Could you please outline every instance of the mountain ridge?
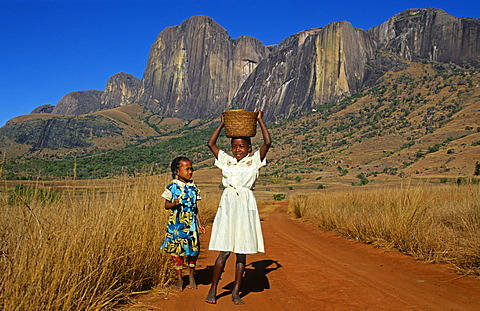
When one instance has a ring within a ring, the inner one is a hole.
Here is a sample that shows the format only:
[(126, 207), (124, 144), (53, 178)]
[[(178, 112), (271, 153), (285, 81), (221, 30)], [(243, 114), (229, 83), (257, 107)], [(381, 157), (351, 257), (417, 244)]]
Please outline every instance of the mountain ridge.
[[(133, 146), (151, 146), (194, 131), (206, 129), (226, 108), (241, 108), (250, 110), (263, 109), (268, 124), (294, 124), (298, 118), (304, 119), (313, 113), (318, 120), (309, 120), (313, 125), (328, 118), (331, 128), (344, 128), (354, 119), (362, 120), (373, 109), (342, 115), (342, 111), (353, 109), (357, 98), (365, 98), (365, 90), (388, 90), (392, 95), (401, 91), (391, 89), (391, 85), (400, 83), (385, 80), (399, 72), (404, 72), (404, 79), (425, 83), (422, 79), (442, 79), (450, 74), (452, 81), (422, 94), (423, 101), (446, 101), (434, 94), (447, 88), (470, 100), (475, 96), (478, 85), (477, 69), (478, 42), (471, 39), (476, 28), (480, 34), (480, 20), (454, 17), (438, 9), (411, 9), (400, 13), (378, 26), (365, 30), (355, 28), (347, 21), (330, 23), (324, 27), (306, 30), (290, 36), (277, 45), (267, 47), (255, 38), (248, 37), (230, 38), (227, 32), (211, 18), (204, 16), (195, 16), (176, 26), (169, 27), (161, 32), (152, 46), (144, 75), (141, 80), (127, 73), (119, 73), (109, 78), (104, 91), (81, 91), (68, 94), (54, 107), (37, 107), (31, 115), (14, 118), (0, 129), (0, 150), (5, 157), (17, 161), (30, 161), (36, 157), (58, 159), (65, 156), (87, 154), (99, 154)], [(455, 26), (466, 24), (462, 29), (468, 29), (464, 45), (477, 54), (467, 53), (455, 63), (449, 58), (458, 55), (441, 46), (451, 42), (443, 39), (442, 32), (424, 36), (426, 41), (419, 42), (418, 35), (426, 30), (436, 31), (445, 20)], [(411, 111), (410, 102), (419, 100), (408, 93), (402, 93), (403, 98), (393, 95), (393, 100), (375, 99), (377, 110), (387, 110), (397, 105), (405, 111)], [(316, 138), (329, 137), (324, 141), (316, 142), (317, 146), (329, 144), (333, 151), (347, 159), (338, 147), (353, 143), (338, 133), (326, 131)], [(421, 161), (417, 157), (399, 155), (401, 163), (382, 153), (374, 160), (392, 163), (406, 174), (411, 166)], [(379, 129), (369, 124), (367, 132), (360, 128), (355, 129), (364, 136), (356, 137), (374, 142)], [(405, 112), (395, 112), (400, 119), (392, 122), (397, 127), (417, 118)], [(428, 131), (442, 131), (441, 127), (428, 125), (434, 119), (427, 119), (422, 126), (423, 136), (428, 136)], [(410, 142), (398, 135), (393, 140), (407, 146), (413, 140), (417, 148), (419, 139), (412, 133)], [(282, 144), (305, 151), (304, 147), (283, 139), (292, 133), (280, 133)], [(352, 162), (367, 168), (370, 162), (353, 158)], [(389, 115), (376, 116), (376, 127), (380, 126)], [(412, 69), (428, 71), (428, 75), (411, 75)], [(424, 54), (435, 46), (446, 53)], [(322, 147), (321, 157), (334, 158)], [(389, 170), (384, 164), (370, 164), (382, 170)], [(456, 102), (448, 105), (456, 109), (465, 109)], [(380, 138), (372, 150), (377, 150), (383, 142)], [(418, 152), (430, 157), (427, 148)], [(203, 155), (196, 158), (203, 162), (206, 153), (198, 151)], [(432, 145), (445, 145), (446, 138)], [(447, 117), (435, 110), (434, 116)], [(460, 169), (456, 174), (465, 174), (466, 169)], [(307, 152), (302, 152), (306, 157), (315, 158)], [(330, 115), (336, 109), (339, 116)], [(295, 153), (289, 153), (288, 157), (295, 158)], [(316, 135), (325, 130), (319, 127)], [(432, 106), (431, 109), (449, 109)], [(82, 102), (82, 96), (89, 99)]]

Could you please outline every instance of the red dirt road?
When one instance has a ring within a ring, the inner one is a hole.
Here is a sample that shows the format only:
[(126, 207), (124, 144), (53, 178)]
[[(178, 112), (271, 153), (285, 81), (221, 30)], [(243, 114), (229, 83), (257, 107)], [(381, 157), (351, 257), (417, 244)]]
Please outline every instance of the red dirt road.
[(203, 253), (199, 260), (197, 274), (198, 289), (194, 290), (186, 288), (183, 292), (163, 296), (146, 295), (138, 298), (143, 306), (140, 310), (322, 310), (480, 310), (480, 279), (469, 277), (462, 277), (452, 272), (447, 265), (428, 264), (416, 261), (410, 257), (392, 252), (385, 252), (368, 245), (317, 230), (311, 226), (292, 219), (285, 213), (276, 212), (267, 215), (262, 224), (266, 249), (266, 254), (247, 255), (247, 267), (243, 285), (243, 298), (246, 304), (241, 306), (236, 306), (232, 303), (230, 292), (233, 284), (234, 254), (230, 257), (219, 285), (218, 300), (216, 305), (211, 305), (204, 302), (210, 283), (213, 264), (218, 253), (206, 250), (208, 243), (209, 232), (203, 236)]

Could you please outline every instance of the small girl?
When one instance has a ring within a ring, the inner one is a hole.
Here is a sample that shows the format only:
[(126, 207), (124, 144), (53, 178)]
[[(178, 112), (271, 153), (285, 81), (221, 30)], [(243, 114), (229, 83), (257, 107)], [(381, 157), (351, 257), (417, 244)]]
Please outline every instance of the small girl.
[(249, 154), (252, 150), (250, 137), (237, 137), (231, 139), (232, 156), (228, 155), (217, 147), (216, 142), (220, 132), (224, 125), (224, 120), (222, 115), (221, 122), (211, 136), (207, 144), (216, 159), (214, 164), (222, 170), (222, 183), (225, 188), (221, 198), (218, 210), (214, 220), (210, 242), (209, 249), (220, 251), (215, 263), (211, 286), (205, 302), (215, 304), (218, 283), (227, 260), (231, 252), (236, 253), (236, 263), (234, 287), (232, 293), (232, 300), (236, 305), (245, 303), (240, 297), (240, 288), (246, 264), (246, 254), (264, 253), (264, 246), (262, 233), (256, 201), (252, 191), (260, 170), (266, 163), (266, 156), (271, 144), (270, 135), (263, 121), (263, 112), (258, 110), (257, 121), (261, 128), (264, 142), (260, 149), (251, 156)]
[(200, 248), (199, 233), (205, 233), (205, 229), (201, 224), (196, 201), (201, 199), (199, 195), (199, 190), (191, 179), (193, 175), (193, 170), (192, 163), (187, 157), (176, 157), (171, 164), (171, 168), (173, 181), (167, 185), (165, 190), (162, 195), (165, 199), (165, 209), (171, 210), (165, 239), (160, 248), (171, 255), (178, 276), (177, 287), (179, 291), (183, 290), (182, 270), (184, 266), (184, 260), (187, 260), (189, 268), (189, 287), (195, 290), (196, 284), (194, 275), (196, 262)]

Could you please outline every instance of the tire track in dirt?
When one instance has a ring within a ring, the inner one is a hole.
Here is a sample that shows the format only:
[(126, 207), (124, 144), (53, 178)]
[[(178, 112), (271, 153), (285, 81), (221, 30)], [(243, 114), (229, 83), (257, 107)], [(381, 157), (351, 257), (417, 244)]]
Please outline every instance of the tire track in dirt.
[(213, 263), (218, 253), (206, 250), (210, 233), (202, 235), (202, 251), (197, 272), (198, 289), (194, 290), (186, 289), (182, 292), (166, 296), (149, 294), (137, 298), (144, 307), (130, 310), (308, 310), (480, 310), (480, 279), (469, 277), (461, 277), (449, 270), (447, 265), (430, 264), (417, 261), (410, 257), (393, 252), (385, 252), (374, 247), (318, 230), (311, 226), (290, 218), (286, 213), (276, 212), (267, 215), (262, 224), (266, 248), (266, 254), (248, 255), (242, 294), (246, 304), (242, 306), (236, 306), (231, 302), (230, 291), (233, 285), (234, 253), (228, 260), (225, 272), (219, 284), (218, 300), (216, 305), (205, 304), (204, 300), (209, 288)]

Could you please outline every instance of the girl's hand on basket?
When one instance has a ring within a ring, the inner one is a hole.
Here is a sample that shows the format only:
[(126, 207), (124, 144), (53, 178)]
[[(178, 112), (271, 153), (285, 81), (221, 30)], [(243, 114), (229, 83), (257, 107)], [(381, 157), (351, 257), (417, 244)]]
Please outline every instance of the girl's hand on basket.
[(259, 120), (263, 118), (263, 111), (259, 110), (255, 111), (257, 112), (257, 120)]

